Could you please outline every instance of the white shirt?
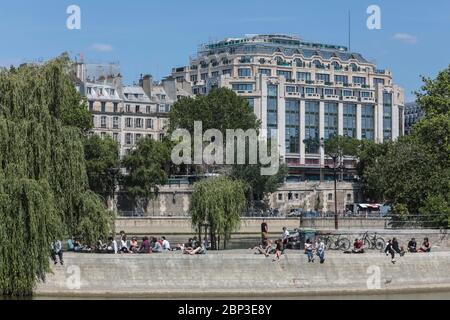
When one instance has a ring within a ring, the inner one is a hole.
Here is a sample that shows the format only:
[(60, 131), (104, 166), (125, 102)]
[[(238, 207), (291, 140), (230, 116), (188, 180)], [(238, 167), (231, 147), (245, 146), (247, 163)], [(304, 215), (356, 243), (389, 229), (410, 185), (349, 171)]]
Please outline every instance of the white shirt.
[(283, 233), (283, 240), (288, 239), (288, 238), (290, 234), (288, 230), (286, 229)]
[(170, 244), (168, 240), (163, 240), (162, 244), (163, 250), (170, 250)]

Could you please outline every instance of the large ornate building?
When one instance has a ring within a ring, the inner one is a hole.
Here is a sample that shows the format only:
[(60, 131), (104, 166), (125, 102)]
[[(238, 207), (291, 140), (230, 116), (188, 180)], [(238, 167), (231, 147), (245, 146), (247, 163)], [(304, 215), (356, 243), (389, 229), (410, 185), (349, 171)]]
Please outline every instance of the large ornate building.
[[(355, 138), (372, 140), (380, 143), (387, 140), (395, 139), (404, 134), (404, 90), (394, 83), (391, 72), (387, 70), (380, 70), (360, 54), (351, 52), (346, 47), (333, 45), (304, 42), (298, 37), (274, 34), (249, 36), (243, 38), (227, 39), (219, 42), (202, 45), (195, 57), (191, 58), (188, 66), (173, 69), (172, 76), (179, 83), (189, 82), (192, 86), (192, 93), (199, 95), (205, 94), (215, 87), (228, 87), (246, 99), (265, 129), (277, 129), (280, 152), (290, 169), (289, 180), (295, 181), (332, 179), (330, 173), (324, 170), (331, 161), (324, 154), (323, 141), (333, 135), (345, 135)], [(354, 159), (344, 160), (344, 165), (352, 168)], [(350, 174), (343, 178), (352, 179)]]

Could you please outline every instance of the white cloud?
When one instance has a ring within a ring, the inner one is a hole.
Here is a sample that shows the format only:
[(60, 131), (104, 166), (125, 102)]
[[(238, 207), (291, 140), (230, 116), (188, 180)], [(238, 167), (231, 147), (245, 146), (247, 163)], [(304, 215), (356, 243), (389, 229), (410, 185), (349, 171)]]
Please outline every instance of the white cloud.
[(108, 44), (94, 43), (91, 47), (92, 50), (102, 52), (110, 52), (114, 49), (112, 45)]
[(404, 33), (395, 33), (392, 39), (397, 41), (409, 44), (415, 44), (418, 42), (418, 38), (415, 36), (410, 34)]

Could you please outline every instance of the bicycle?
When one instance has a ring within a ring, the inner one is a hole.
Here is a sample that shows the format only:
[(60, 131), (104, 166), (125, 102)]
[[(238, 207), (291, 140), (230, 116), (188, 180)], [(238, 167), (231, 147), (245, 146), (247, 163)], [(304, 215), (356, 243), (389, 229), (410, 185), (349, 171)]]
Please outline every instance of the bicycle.
[(382, 252), (385, 247), (385, 240), (377, 235), (377, 233), (374, 234), (373, 237), (369, 236), (369, 233), (367, 232), (362, 236), (361, 240), (362, 239), (364, 243), (364, 247), (372, 250), (376, 249)]
[(328, 235), (323, 238), (324, 240), (325, 246), (327, 250), (339, 250), (346, 251), (350, 249), (351, 243), (349, 239), (344, 237), (343, 238), (340, 234), (336, 236), (334, 236)]

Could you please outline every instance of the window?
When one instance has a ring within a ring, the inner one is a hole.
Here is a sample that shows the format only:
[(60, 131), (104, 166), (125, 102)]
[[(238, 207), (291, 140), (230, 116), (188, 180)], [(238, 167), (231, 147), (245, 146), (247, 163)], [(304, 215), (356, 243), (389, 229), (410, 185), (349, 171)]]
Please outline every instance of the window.
[(305, 89), (305, 93), (308, 94), (314, 94), (315, 92), (315, 88), (310, 87), (306, 87)]
[(307, 72), (297, 72), (297, 80), (310, 81), (311, 81), (311, 73)]
[(113, 117), (113, 129), (118, 129), (119, 127), (119, 117)]
[(110, 89), (110, 95), (115, 95), (115, 89)]
[(94, 102), (93, 101), (89, 101), (89, 111), (91, 111), (92, 112), (94, 108)]
[(296, 153), (296, 154), (300, 153), (300, 100), (286, 100), (285, 105), (286, 105), (285, 110), (285, 139), (286, 153)]
[(254, 108), (254, 98), (246, 98), (247, 103), (248, 102), (249, 107), (253, 112)]
[(334, 95), (334, 89), (325, 88), (324, 90), (324, 94), (327, 95)]
[(333, 136), (338, 134), (338, 107), (337, 103), (325, 103), (324, 108), (324, 113), (325, 111), (324, 118), (324, 128), (325, 130), (324, 135), (324, 139), (328, 139), (332, 137)]
[(317, 73), (316, 76), (316, 80), (319, 81), (323, 81), (327, 83), (331, 82), (330, 81), (330, 76), (329, 74), (325, 74)]
[(132, 126), (132, 118), (126, 118), (125, 121), (125, 125), (127, 128), (131, 128)]
[(153, 129), (153, 119), (146, 119), (146, 128), (149, 129)]
[(231, 75), (232, 72), (231, 69), (227, 69), (222, 71), (223, 75)]
[(286, 86), (286, 92), (291, 93), (296, 92), (296, 87), (294, 86)]
[(374, 86), (379, 85), (377, 84), (384, 85), (385, 85), (385, 80), (381, 78), (374, 78), (373, 81), (374, 82)]
[(361, 135), (362, 139), (370, 140), (374, 141), (374, 108), (376, 108), (372, 105), (363, 105), (361, 111)]
[(130, 133), (126, 133), (125, 144), (130, 145), (131, 145), (133, 141), (132, 140), (132, 134)]
[(356, 84), (360, 84), (365, 85), (366, 83), (366, 79), (365, 77), (361, 77), (353, 76), (353, 83)]
[(106, 133), (105, 132), (101, 132), (101, 138), (104, 139), (105, 139), (106, 135)]
[(350, 90), (343, 90), (343, 96), (345, 97), (349, 97), (353, 96), (353, 92)]
[(328, 195), (328, 201), (332, 201), (333, 199), (333, 195), (334, 194), (330, 193)]
[(140, 113), (140, 107), (141, 106), (137, 105), (135, 107), (136, 112), (135, 110), (136, 113)]
[(204, 81), (208, 78), (208, 73), (204, 73), (202, 74), (201, 75), (201, 80), (205, 80)]
[(198, 78), (198, 76), (196, 75), (192, 75), (190, 78), (191, 82), (197, 82)]
[(251, 75), (251, 69), (249, 68), (239, 68), (238, 71), (238, 76), (241, 77), (250, 77)]
[(384, 94), (383, 92), (383, 139), (386, 140), (391, 140), (392, 138), (392, 94), (390, 93), (385, 92)]
[(101, 102), (101, 112), (104, 113), (106, 112), (106, 102)]
[(267, 88), (268, 93), (267, 102), (267, 126), (268, 134), (270, 137), (272, 132), (269, 130), (276, 130), (278, 127), (278, 120), (277, 116), (278, 110), (278, 86), (276, 85), (268, 85)]
[(90, 94), (88, 95), (92, 94), (92, 88), (91, 87), (87, 87), (87, 91), (86, 89), (87, 94)]
[(106, 128), (107, 126), (107, 118), (106, 116), (102, 116), (101, 119), (101, 128)]
[(306, 153), (311, 154), (318, 154), (320, 145), (319, 134), (319, 102), (306, 101), (305, 106), (305, 145)]
[(118, 112), (118, 103), (113, 103), (113, 112), (116, 113)]
[(119, 142), (119, 133), (115, 133), (117, 132), (113, 133), (113, 140), (117, 142)]
[(347, 202), (351, 202), (352, 196), (351, 194), (347, 194)]
[(135, 128), (143, 128), (143, 119), (139, 118), (136, 118), (135, 121)]
[(149, 114), (151, 113), (151, 106), (146, 106), (146, 113)]
[(217, 71), (215, 71), (211, 73), (211, 76), (214, 77), (218, 77), (219, 76), (219, 72)]
[(271, 69), (259, 69), (259, 73), (263, 75), (271, 76)]
[(292, 73), (291, 71), (277, 70), (277, 74), (278, 76), (282, 76), (287, 80), (291, 80), (292, 78)]
[(232, 89), (236, 91), (252, 91), (253, 89), (253, 84), (244, 84), (240, 83), (242, 84), (234, 84), (232, 85)]
[(129, 113), (131, 112), (131, 108), (129, 104), (127, 104), (125, 110), (126, 108), (126, 112)]
[(361, 97), (366, 98), (370, 98), (371, 97), (371, 93), (370, 92), (366, 92), (364, 91), (362, 92), (361, 93)]
[(282, 193), (278, 193), (278, 200), (281, 201), (283, 200), (283, 194)]
[(348, 84), (348, 76), (340, 75), (335, 75), (335, 82), (339, 82), (344, 84)]
[(137, 142), (142, 138), (142, 134), (136, 134), (135, 137), (135, 142)]
[(356, 138), (356, 121), (357, 105), (355, 104), (344, 104), (343, 107), (343, 132), (344, 136), (347, 136), (352, 138)]

